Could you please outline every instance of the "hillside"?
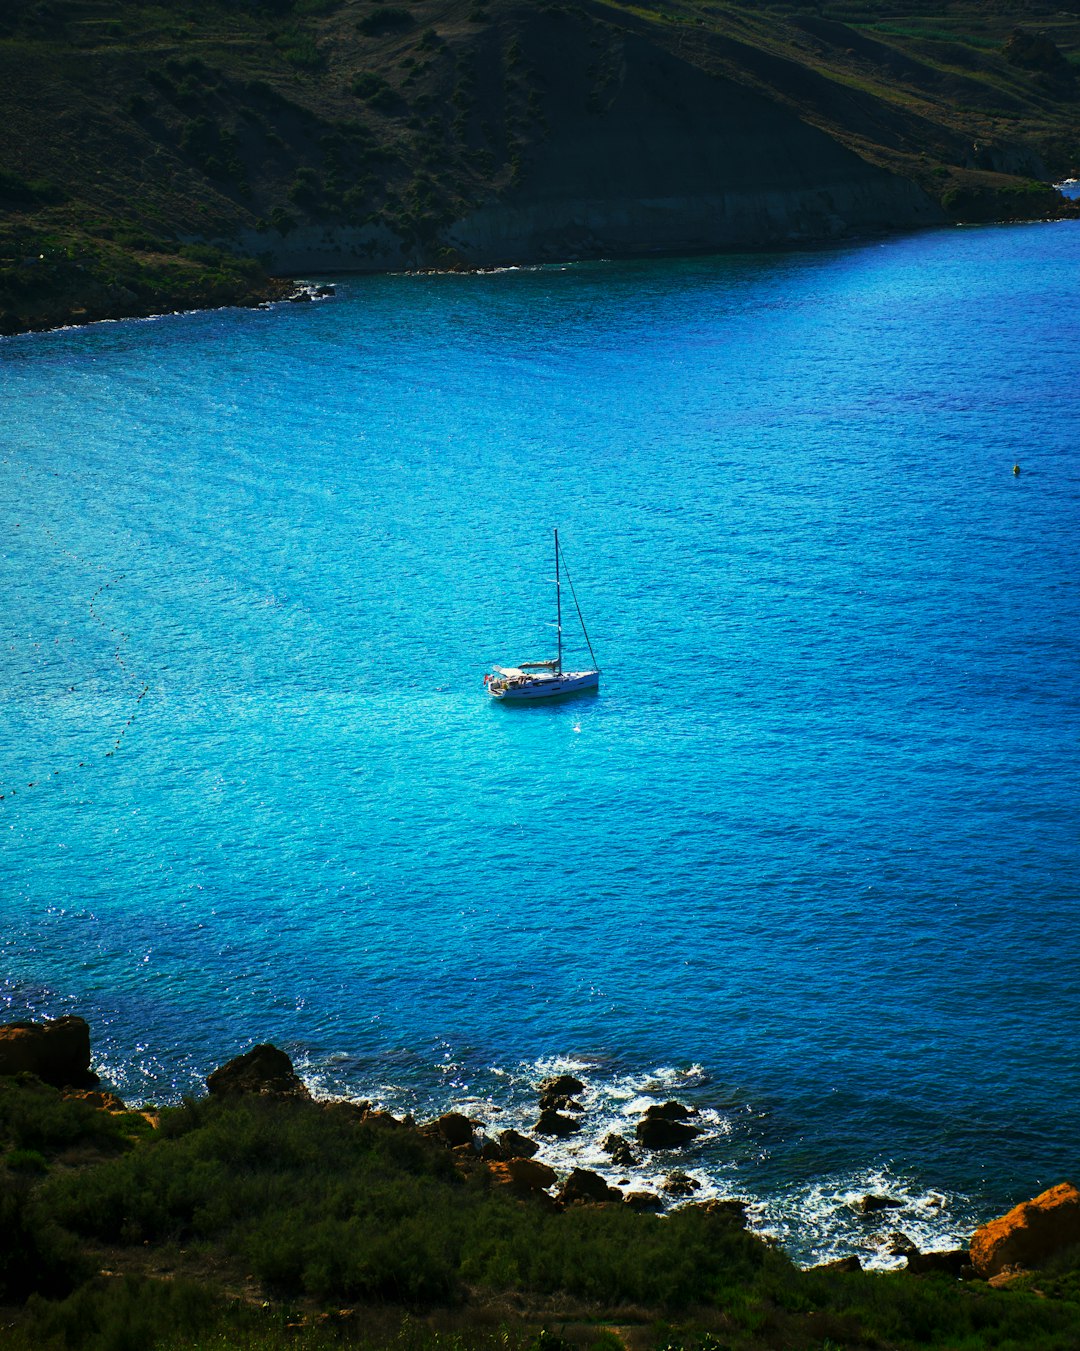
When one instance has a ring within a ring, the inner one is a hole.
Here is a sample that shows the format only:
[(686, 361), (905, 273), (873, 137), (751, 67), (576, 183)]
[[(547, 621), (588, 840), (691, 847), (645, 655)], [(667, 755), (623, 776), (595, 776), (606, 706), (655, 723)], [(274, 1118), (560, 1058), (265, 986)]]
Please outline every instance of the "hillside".
[(777, 247), (930, 224), (1062, 214), (1069, 209), (1046, 184), (1080, 165), (1080, 4), (978, 0), (812, 5), (686, 0), (641, 5), (602, 0), (196, 0), (177, 8), (134, 0), (8, 0), (0, 14), (0, 333), (80, 319), (279, 297), (287, 290), (269, 274), (479, 265), (574, 257)]
[[(282, 1053), (264, 1045), (210, 1075), (210, 1095), (173, 1108), (129, 1110), (109, 1093), (52, 1088), (28, 1074), (0, 1078), (0, 1339), (10, 1351), (172, 1351), (355, 1347), (431, 1351), (836, 1351), (995, 1348), (1005, 1351), (1063, 1351), (1074, 1346), (1079, 1321), (1077, 1247), (1060, 1247), (1034, 1270), (1009, 1269), (988, 1279), (967, 1265), (965, 1252), (920, 1254), (909, 1244), (904, 1272), (864, 1273), (855, 1258), (801, 1272), (777, 1247), (748, 1231), (744, 1205), (737, 1201), (683, 1202), (663, 1217), (640, 1208), (641, 1193), (624, 1194), (587, 1170), (574, 1169), (554, 1196), (555, 1170), (526, 1155), (538, 1145), (513, 1130), (479, 1144), (472, 1121), (454, 1112), (422, 1127), (359, 1102), (312, 1102)], [(274, 1085), (251, 1079), (252, 1063), (274, 1057)]]

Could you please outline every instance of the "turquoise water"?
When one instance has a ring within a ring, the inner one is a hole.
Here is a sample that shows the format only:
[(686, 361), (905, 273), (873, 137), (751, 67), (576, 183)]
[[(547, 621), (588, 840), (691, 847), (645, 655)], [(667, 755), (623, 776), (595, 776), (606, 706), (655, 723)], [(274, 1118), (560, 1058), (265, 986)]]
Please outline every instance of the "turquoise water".
[[(978, 1221), (1074, 1172), (1080, 1120), (1078, 721), (1080, 706), (1080, 319), (1075, 305), (1080, 229), (1063, 223), (944, 231), (819, 253), (577, 265), (472, 276), (345, 278), (327, 303), (179, 316), (3, 340), (0, 523), (4, 548), (0, 897), (5, 1016), (85, 1015), (104, 1079), (133, 1100), (174, 1100), (254, 1040), (282, 1044), (314, 1087), (426, 1113), (458, 1105), (499, 1126), (532, 1124), (537, 1078), (551, 1066), (582, 1066), (590, 1128), (549, 1156), (600, 1166), (599, 1138), (672, 1093), (703, 1108), (710, 1132), (684, 1155), (642, 1162), (636, 1187), (683, 1166), (711, 1193), (751, 1198), (756, 1222), (804, 1260), (852, 1250), (881, 1263), (880, 1234), (899, 1229), (929, 1246), (949, 1245)], [(486, 670), (554, 651), (551, 528), (557, 524), (603, 673), (599, 695), (548, 706), (500, 706), (483, 693)], [(850, 1202), (886, 1190), (904, 1205), (867, 1221)]]

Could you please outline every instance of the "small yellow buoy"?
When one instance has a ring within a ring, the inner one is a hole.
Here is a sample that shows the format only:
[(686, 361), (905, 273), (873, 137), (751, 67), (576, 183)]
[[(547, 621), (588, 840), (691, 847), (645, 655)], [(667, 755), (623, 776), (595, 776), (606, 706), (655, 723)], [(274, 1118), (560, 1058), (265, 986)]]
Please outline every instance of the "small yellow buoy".
[(1014, 475), (1018, 476), (1021, 472), (1019, 464), (1014, 464), (1012, 471)]

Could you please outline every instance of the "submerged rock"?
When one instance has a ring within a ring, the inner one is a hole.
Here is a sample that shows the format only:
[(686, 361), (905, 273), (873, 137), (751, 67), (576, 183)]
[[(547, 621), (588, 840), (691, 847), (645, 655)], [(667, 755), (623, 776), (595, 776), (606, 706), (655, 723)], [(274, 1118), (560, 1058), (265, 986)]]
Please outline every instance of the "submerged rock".
[(213, 1071), (206, 1080), (209, 1093), (214, 1096), (254, 1095), (310, 1101), (310, 1093), (295, 1072), (291, 1060), (287, 1054), (270, 1044), (260, 1044)]
[(1029, 1269), (1037, 1267), (1062, 1249), (1080, 1243), (1080, 1192), (1072, 1183), (1060, 1183), (1029, 1201), (1019, 1204), (1005, 1215), (979, 1228), (971, 1240), (970, 1253), (972, 1264), (980, 1276), (993, 1278), (1007, 1269)]
[(868, 1194), (862, 1198), (858, 1205), (858, 1209), (864, 1214), (875, 1214), (886, 1210), (903, 1208), (904, 1203), (900, 1200), (886, 1195), (876, 1194)]
[(89, 1068), (91, 1059), (89, 1027), (83, 1018), (75, 1016), (66, 1016), (42, 1023), (15, 1022), (0, 1026), (0, 1075), (12, 1075), (24, 1072), (33, 1074), (54, 1087), (95, 1088), (100, 1080)]

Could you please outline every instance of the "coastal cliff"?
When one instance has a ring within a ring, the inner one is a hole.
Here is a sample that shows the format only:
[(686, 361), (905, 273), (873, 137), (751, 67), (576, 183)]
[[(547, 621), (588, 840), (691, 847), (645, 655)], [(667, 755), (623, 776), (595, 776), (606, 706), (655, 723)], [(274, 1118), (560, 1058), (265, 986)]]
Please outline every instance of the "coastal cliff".
[(178, 17), (125, 0), (14, 0), (0, 18), (0, 331), (173, 308), (269, 300), (282, 294), (270, 273), (482, 266), (580, 258), (788, 247), (961, 220), (1026, 219), (1075, 211), (1048, 183), (1080, 163), (1076, 124), (1080, 16), (1029, 0), (1024, 27), (974, 4), (953, 6), (947, 19), (902, 21), (872, 0), (833, 19), (790, 5), (667, 3), (654, 9), (602, 0), (415, 0), (397, 7), (368, 0), (202, 0), (197, 12)]
[[(922, 1253), (906, 1245), (906, 1272), (866, 1274), (855, 1256), (802, 1272), (774, 1245), (749, 1231), (743, 1202), (694, 1199), (694, 1179), (675, 1168), (663, 1186), (671, 1209), (655, 1215), (664, 1198), (617, 1187), (580, 1166), (563, 1178), (536, 1156), (543, 1144), (512, 1129), (486, 1135), (477, 1121), (455, 1111), (422, 1125), (363, 1102), (314, 1100), (283, 1051), (257, 1045), (208, 1075), (208, 1095), (169, 1109), (131, 1109), (109, 1092), (86, 1086), (89, 1031), (80, 1018), (47, 1023), (0, 1027), (0, 1293), (5, 1345), (17, 1351), (107, 1351), (221, 1345), (318, 1348), (334, 1346), (487, 1347), (529, 1351), (752, 1351), (823, 1346), (914, 1348), (1012, 1344), (1043, 1351), (1074, 1345), (1080, 1192), (1064, 1182), (978, 1230), (968, 1250)], [(643, 1150), (674, 1159), (701, 1131), (694, 1109), (673, 1101), (648, 1107), (629, 1140), (610, 1135), (603, 1148), (619, 1170)], [(566, 1073), (537, 1084), (539, 1116), (531, 1133), (543, 1139), (579, 1129), (586, 1084)], [(50, 1085), (26, 1067), (36, 1065), (57, 1082), (74, 1075), (79, 1087)], [(888, 1213), (889, 1197), (867, 1196), (867, 1214)]]

